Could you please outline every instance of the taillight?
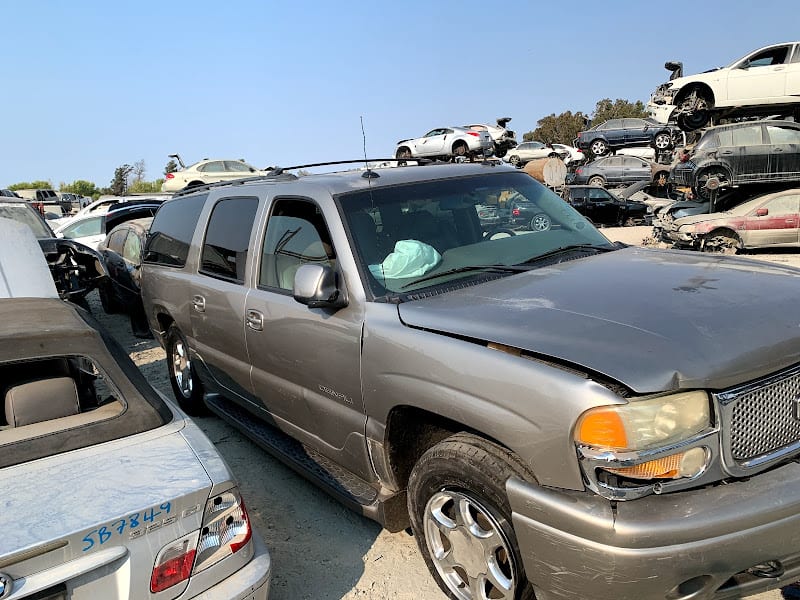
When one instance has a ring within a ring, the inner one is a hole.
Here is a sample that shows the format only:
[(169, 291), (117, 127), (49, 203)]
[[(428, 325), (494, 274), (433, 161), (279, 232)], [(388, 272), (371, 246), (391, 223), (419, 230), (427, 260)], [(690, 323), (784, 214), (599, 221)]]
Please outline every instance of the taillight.
[(204, 519), (197, 550), (197, 559), (194, 568), (195, 573), (205, 569), (236, 552), (243, 547), (250, 541), (252, 533), (249, 520), (245, 506), (236, 487), (230, 490), (215, 496), (207, 502), (204, 515)]
[(186, 580), (192, 575), (208, 568), (245, 547), (251, 541), (252, 531), (246, 508), (237, 488), (234, 487), (209, 499), (206, 504), (201, 529), (168, 544), (158, 553), (151, 577), (151, 593), (159, 592)]
[(577, 168), (575, 172), (575, 173), (579, 175), (582, 174), (582, 170), (581, 168)]
[(190, 577), (195, 558), (199, 532), (196, 531), (162, 548), (158, 555), (152, 572), (150, 588), (151, 592), (156, 593), (164, 590), (186, 580)]
[(479, 137), (480, 137), (480, 134), (478, 132), (468, 131), (467, 134), (472, 136)]
[(174, 178), (174, 174), (170, 172), (166, 174), (166, 179), (172, 179)]
[(514, 208), (512, 211), (512, 215), (515, 216), (515, 217), (520, 215), (520, 209), (518, 208)]

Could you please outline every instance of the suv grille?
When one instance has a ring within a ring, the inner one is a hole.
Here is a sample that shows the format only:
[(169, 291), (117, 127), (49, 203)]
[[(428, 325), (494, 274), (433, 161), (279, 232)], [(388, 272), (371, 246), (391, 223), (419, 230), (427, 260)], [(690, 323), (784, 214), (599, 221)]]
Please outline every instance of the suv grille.
[(739, 467), (752, 468), (784, 457), (789, 450), (796, 451), (789, 446), (800, 446), (800, 422), (797, 418), (800, 399), (800, 368), (796, 367), (787, 371), (726, 392), (715, 394), (721, 405), (724, 432), (723, 439), (727, 438), (725, 455)]

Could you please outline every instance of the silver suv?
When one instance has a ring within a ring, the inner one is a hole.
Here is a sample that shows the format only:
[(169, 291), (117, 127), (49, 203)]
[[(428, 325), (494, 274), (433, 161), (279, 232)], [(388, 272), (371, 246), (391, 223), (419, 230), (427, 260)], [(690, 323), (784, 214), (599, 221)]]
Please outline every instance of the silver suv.
[[(411, 525), (425, 560), (440, 587), (453, 598), (590, 598), (594, 599), (741, 597), (800, 578), (796, 539), (800, 539), (800, 328), (800, 270), (739, 259), (613, 245), (574, 209), (529, 176), (506, 165), (485, 163), (384, 168), (297, 177), (281, 170), (255, 180), (197, 188), (165, 202), (156, 215), (144, 253), (143, 298), (150, 325), (167, 351), (170, 380), (181, 406), (196, 414), (208, 407), (348, 505), (397, 532)], [(525, 199), (547, 216), (548, 226), (537, 230), (481, 229), (480, 207), (505, 204)]]

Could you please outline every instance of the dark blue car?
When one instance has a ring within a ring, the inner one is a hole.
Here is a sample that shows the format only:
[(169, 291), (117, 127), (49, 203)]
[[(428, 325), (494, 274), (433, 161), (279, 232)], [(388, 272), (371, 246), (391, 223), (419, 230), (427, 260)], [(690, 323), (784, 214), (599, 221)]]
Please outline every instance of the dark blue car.
[(595, 156), (602, 156), (613, 150), (621, 148), (649, 145), (656, 149), (657, 153), (669, 150), (673, 147), (678, 139), (682, 139), (682, 134), (679, 127), (660, 123), (652, 119), (632, 118), (612, 119), (579, 133), (574, 145), (582, 150), (590, 152)]

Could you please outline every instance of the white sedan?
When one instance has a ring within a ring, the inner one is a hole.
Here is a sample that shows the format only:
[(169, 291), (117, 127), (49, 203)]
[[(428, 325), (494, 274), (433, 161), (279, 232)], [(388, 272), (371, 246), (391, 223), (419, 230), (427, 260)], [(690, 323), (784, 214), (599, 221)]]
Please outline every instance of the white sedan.
[(240, 160), (224, 159), (204, 159), (185, 168), (171, 173), (166, 173), (166, 178), (161, 188), (161, 192), (175, 192), (185, 188), (224, 181), (230, 181), (255, 176), (266, 175), (268, 171), (258, 169)]
[(476, 131), (461, 127), (435, 128), (419, 138), (401, 140), (397, 145), (395, 155), (398, 160), (405, 160), (418, 157), (447, 159), (454, 158), (471, 158), (478, 155), (489, 156), (493, 153), (494, 143), (488, 130)]
[(546, 145), (543, 143), (535, 141), (530, 141), (522, 143), (510, 150), (504, 159), (514, 166), (522, 166), (532, 160), (543, 158), (559, 158), (563, 159), (570, 153), (567, 151), (560, 151), (551, 146)]

